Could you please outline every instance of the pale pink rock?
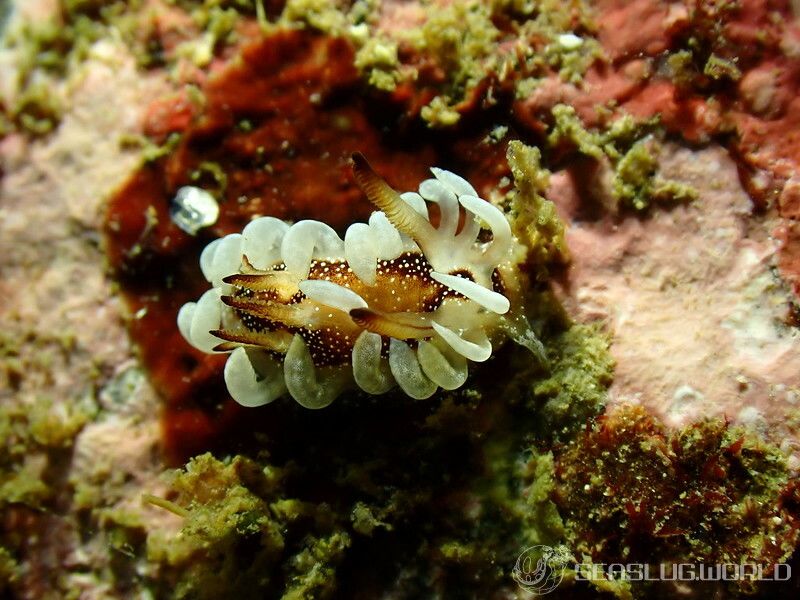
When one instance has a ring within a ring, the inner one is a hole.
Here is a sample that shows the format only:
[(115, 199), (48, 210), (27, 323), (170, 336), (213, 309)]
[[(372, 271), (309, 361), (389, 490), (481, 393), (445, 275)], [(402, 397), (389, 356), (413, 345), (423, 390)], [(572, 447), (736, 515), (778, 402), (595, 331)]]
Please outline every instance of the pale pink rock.
[(778, 200), (779, 207), (781, 215), (787, 219), (800, 220), (800, 178), (796, 174), (786, 182), (783, 187)]
[[(794, 435), (784, 429), (787, 411), (795, 409), (800, 387), (800, 332), (784, 323), (790, 293), (774, 272), (778, 244), (770, 235), (774, 218), (751, 215), (751, 201), (739, 184), (736, 167), (725, 151), (715, 146), (698, 152), (669, 145), (660, 157), (661, 174), (693, 185), (700, 193), (697, 201), (670, 209), (655, 207), (646, 219), (629, 214), (616, 221), (609, 217), (593, 222), (571, 222), (567, 238), (573, 257), (563, 298), (573, 315), (583, 321), (601, 319), (612, 336), (612, 352), (618, 364), (610, 393), (611, 403), (639, 402), (676, 427), (707, 416), (726, 416), (735, 422), (757, 411), (770, 438), (779, 442)], [(580, 203), (566, 173), (556, 173), (552, 179), (552, 199), (572, 212)]]
[(380, 11), (377, 28), (381, 32), (389, 34), (399, 34), (410, 29), (417, 27), (426, 20), (426, 10), (422, 5), (416, 2), (407, 2), (391, 0), (386, 2), (382, 2), (380, 6)]
[[(663, 51), (667, 48), (667, 30), (678, 22), (686, 18), (685, 7), (682, 2), (654, 2), (650, 0), (603, 0), (597, 3), (596, 10), (604, 15), (599, 25), (598, 38), (607, 54), (613, 60), (641, 53), (653, 55)], [(636, 27), (630, 27), (633, 22)]]
[(778, 87), (780, 72), (775, 66), (769, 64), (750, 70), (742, 79), (739, 84), (740, 93), (750, 111), (761, 116), (776, 115), (782, 108), (782, 103), (778, 95), (779, 91)]
[[(76, 436), (74, 453), (65, 455), (65, 476), (75, 485), (98, 485), (104, 508), (138, 513), (157, 527), (174, 527), (174, 515), (142, 505), (141, 493), (163, 494), (159, 414), (160, 401), (137, 364), (122, 319), (124, 310), (107, 276), (100, 240), (104, 201), (139, 162), (138, 151), (121, 151), (120, 136), (138, 130), (142, 98), (165, 93), (169, 88), (163, 76), (143, 76), (135, 67), (135, 59), (121, 46), (105, 41), (92, 47), (92, 57), (69, 76), (69, 85), (61, 89), (68, 108), (58, 129), (46, 139), (30, 141), (13, 134), (0, 142), (0, 163), (4, 175), (0, 182), (0, 322), (4, 339), (19, 341), (18, 356), (22, 371), (18, 382), (12, 386), (0, 374), (0, 403), (5, 406), (30, 405), (45, 397), (53, 402), (53, 412), (63, 414), (80, 407), (98, 406), (100, 413)], [(80, 592), (81, 599), (108, 598), (113, 591), (100, 584), (99, 574), (111, 558), (107, 540), (101, 530), (82, 542), (74, 513), (52, 516), (45, 526), (50, 530), (41, 550), (33, 553), (27, 568), (31, 574), (30, 597), (37, 597), (36, 572), (57, 570), (68, 588)]]

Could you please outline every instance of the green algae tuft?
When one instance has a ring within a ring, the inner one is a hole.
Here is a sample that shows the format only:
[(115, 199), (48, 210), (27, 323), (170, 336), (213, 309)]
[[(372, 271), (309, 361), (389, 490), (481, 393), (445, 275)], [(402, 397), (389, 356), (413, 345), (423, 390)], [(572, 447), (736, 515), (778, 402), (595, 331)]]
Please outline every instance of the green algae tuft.
[(523, 493), (523, 537), (526, 545), (544, 544), (554, 545), (562, 541), (565, 533), (563, 520), (553, 499), (556, 484), (555, 479), (554, 458), (552, 452), (538, 452), (534, 448), (521, 470), (521, 479), (524, 484)]
[(268, 590), (284, 585), (287, 597), (324, 597), (335, 585), (336, 578), (332, 568), (341, 558), (344, 550), (349, 544), (349, 535), (335, 527), (336, 518), (324, 503), (317, 506), (285, 499), (281, 487), (281, 473), (240, 456), (222, 461), (206, 453), (193, 459), (182, 469), (172, 474), (171, 489), (176, 496), (173, 502), (183, 516), (183, 525), (176, 535), (152, 531), (146, 540), (147, 559), (159, 565), (161, 573), (159, 585), (174, 582), (174, 598), (217, 598), (230, 595), (243, 598), (259, 598)]
[(288, 0), (278, 23), (292, 27), (309, 27), (329, 34), (349, 38), (356, 50), (355, 64), (367, 84), (382, 92), (393, 92), (402, 86), (422, 91), (418, 109), (420, 118), (431, 128), (444, 129), (456, 126), (471, 103), (480, 99), (486, 105), (496, 104), (500, 95), (530, 87), (549, 75), (556, 75), (564, 81), (581, 86), (585, 72), (595, 62), (604, 59), (586, 3), (577, 0), (566, 3), (548, 0), (543, 2), (457, 0), (449, 3), (424, 2), (419, 22), (394, 32), (378, 30), (374, 15), (379, 8), (373, 0), (356, 2), (348, 8), (327, 0)]
[[(3, 34), (3, 42), (15, 55), (17, 67), (10, 77), (11, 91), (2, 107), (7, 119), (16, 130), (35, 137), (51, 133), (59, 124), (64, 110), (57, 81), (66, 76), (71, 68), (86, 60), (94, 43), (103, 37), (112, 21), (119, 25), (119, 32), (131, 32), (122, 24), (129, 21), (123, 14), (126, 8), (125, 2), (103, 2), (66, 0), (57, 6), (55, 14), (39, 22), (20, 22)], [(133, 8), (138, 7), (138, 2), (133, 2)]]
[(18, 580), (21, 571), (20, 566), (9, 551), (9, 550), (2, 546), (0, 546), (0, 594), (8, 590), (9, 586)]
[(0, 506), (11, 504), (21, 504), (34, 508), (44, 508), (52, 497), (53, 491), (48, 480), (48, 472), (50, 468), (50, 456), (52, 452), (70, 448), (76, 436), (92, 416), (85, 409), (62, 410), (45, 397), (30, 406), (14, 405), (0, 409)]
[[(13, 523), (16, 515), (45, 515), (57, 508), (64, 464), (60, 457), (72, 448), (75, 438), (92, 416), (92, 411), (82, 407), (70, 408), (55, 404), (47, 398), (42, 398), (29, 406), (18, 404), (0, 407), (0, 512)], [(0, 533), (0, 593), (7, 586), (12, 587), (24, 570), (24, 560), (30, 541), (23, 527), (18, 531), (11, 527)]]
[(638, 211), (646, 210), (651, 204), (667, 205), (695, 201), (698, 197), (698, 193), (693, 187), (677, 181), (665, 179), (657, 174), (657, 155), (658, 144), (654, 138), (646, 138), (636, 142), (619, 160), (614, 171), (613, 184), (613, 195), (624, 205), (629, 206)]
[(597, 325), (574, 324), (567, 329), (547, 339), (546, 345), (551, 363), (550, 373), (541, 379), (533, 381), (530, 386), (531, 402), (539, 408), (541, 419), (537, 432), (546, 433), (556, 439), (568, 439), (592, 417), (601, 411), (607, 399), (607, 389), (612, 382), (615, 363), (609, 351), (610, 339)]
[(702, 72), (713, 80), (719, 80), (726, 79), (735, 82), (742, 78), (742, 73), (733, 60), (723, 59), (715, 54), (711, 54), (705, 64)]
[(639, 212), (644, 212), (654, 205), (666, 205), (695, 201), (698, 196), (697, 191), (690, 186), (677, 181), (665, 179), (658, 174), (658, 156), (661, 149), (660, 133), (657, 120), (638, 121), (626, 114), (607, 124), (600, 130), (587, 129), (573, 107), (561, 104), (552, 109), (554, 123), (546, 141), (551, 153), (558, 155), (568, 155), (574, 153), (590, 157), (611, 171), (611, 193), (616, 203), (625, 208)]
[(429, 126), (434, 128), (449, 127), (455, 125), (459, 122), (461, 115), (453, 104), (448, 96), (436, 96), (430, 103), (422, 107), (420, 114), (423, 120), (427, 122)]
[(397, 69), (399, 64), (398, 55), (398, 44), (394, 41), (379, 37), (366, 39), (356, 53), (354, 63), (356, 68), (366, 75), (368, 84), (380, 90), (389, 92), (394, 91), (402, 76)]
[(511, 220), (514, 233), (527, 245), (531, 262), (541, 269), (540, 275), (546, 276), (546, 265), (568, 262), (569, 254), (565, 239), (565, 228), (555, 209), (555, 205), (543, 195), (549, 184), (549, 173), (541, 164), (541, 154), (538, 148), (527, 146), (516, 139), (508, 144), (507, 157), (508, 163), (513, 175), (515, 189), (511, 194), (510, 206), (512, 214)]

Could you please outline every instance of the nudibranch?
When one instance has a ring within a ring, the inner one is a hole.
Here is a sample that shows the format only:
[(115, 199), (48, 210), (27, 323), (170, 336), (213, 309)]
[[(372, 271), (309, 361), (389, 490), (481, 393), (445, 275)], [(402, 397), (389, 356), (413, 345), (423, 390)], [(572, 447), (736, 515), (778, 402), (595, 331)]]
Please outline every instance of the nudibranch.
[[(302, 220), (291, 225), (270, 216), (253, 219), (241, 232), (212, 241), (200, 254), (201, 270), (212, 286), (196, 303), (187, 303), (178, 311), (178, 327), (188, 342), (203, 352), (229, 352), (223, 375), (231, 397), (244, 406), (260, 406), (288, 393), (305, 408), (323, 408), (353, 384), (369, 394), (382, 394), (397, 386), (414, 399), (429, 398), (440, 387), (448, 391), (461, 387), (468, 377), (468, 361), (483, 362), (490, 358), (493, 348), (509, 337), (543, 358), (543, 349), (522, 311), (519, 264), (525, 259), (525, 248), (515, 239), (504, 213), (480, 196), (466, 180), (446, 170), (431, 168), (434, 177), (421, 182), (418, 192), (398, 193), (376, 174), (361, 153), (352, 156), (353, 178), (376, 208), (367, 222), (350, 225), (343, 239), (322, 221)], [(428, 202), (437, 205), (438, 226), (429, 219)]]

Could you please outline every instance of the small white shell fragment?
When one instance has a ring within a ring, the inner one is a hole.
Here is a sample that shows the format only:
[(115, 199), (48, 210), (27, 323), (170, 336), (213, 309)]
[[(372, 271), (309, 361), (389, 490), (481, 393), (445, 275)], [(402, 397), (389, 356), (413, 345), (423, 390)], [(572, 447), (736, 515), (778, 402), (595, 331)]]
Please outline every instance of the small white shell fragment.
[(194, 186), (185, 186), (178, 189), (170, 205), (170, 218), (183, 231), (194, 236), (200, 229), (213, 225), (218, 219), (220, 210), (217, 200), (207, 191)]
[(510, 301), (503, 295), (488, 289), (470, 280), (457, 276), (431, 271), (430, 276), (440, 283), (472, 300), (488, 310), (498, 314), (505, 314), (510, 308)]
[(353, 375), (358, 386), (367, 393), (377, 395), (385, 393), (396, 384), (387, 363), (381, 356), (382, 340), (380, 334), (364, 331), (358, 337), (353, 347), (352, 356)]
[(437, 323), (433, 320), (431, 324), (433, 328), (451, 348), (468, 359), (477, 362), (484, 362), (491, 356), (492, 348), (491, 344), (483, 332), (475, 336), (479, 338), (477, 342), (468, 341), (452, 330)]
[(391, 372), (401, 389), (409, 396), (416, 399), (426, 399), (435, 393), (437, 386), (422, 370), (415, 352), (403, 341), (392, 338), (390, 339), (389, 362)]
[(310, 299), (330, 307), (347, 312), (357, 308), (368, 308), (367, 302), (356, 293), (349, 289), (327, 280), (304, 280), (299, 283), (299, 290)]
[(565, 34), (560, 34), (557, 38), (559, 44), (563, 48), (569, 50), (577, 49), (583, 44), (584, 40), (580, 37), (572, 33), (563, 33)]
[(229, 392), (235, 401), (246, 407), (255, 407), (268, 404), (286, 392), (286, 388), (282, 371), (279, 365), (263, 351), (256, 349), (246, 349), (240, 346), (230, 354), (224, 368), (224, 378)]
[(266, 270), (281, 260), (280, 251), (282, 240), (289, 227), (284, 221), (268, 216), (255, 219), (248, 224), (242, 232), (243, 240), (242, 252), (256, 269)]

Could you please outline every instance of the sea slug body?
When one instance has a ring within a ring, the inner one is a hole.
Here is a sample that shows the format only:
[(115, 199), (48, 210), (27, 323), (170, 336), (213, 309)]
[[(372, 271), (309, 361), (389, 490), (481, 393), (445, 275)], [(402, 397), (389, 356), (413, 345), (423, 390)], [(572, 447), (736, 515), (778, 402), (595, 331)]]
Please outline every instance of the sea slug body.
[[(288, 393), (305, 408), (323, 408), (354, 383), (368, 394), (383, 394), (397, 385), (410, 397), (423, 400), (441, 388), (450, 390), (462, 387), (468, 376), (468, 361), (484, 362), (505, 338), (510, 337), (542, 358), (543, 350), (522, 312), (518, 263), (525, 259), (525, 249), (513, 236), (507, 219), (499, 209), (481, 198), (467, 181), (448, 171), (432, 168), (433, 178), (421, 182), (418, 192), (399, 194), (388, 186), (359, 153), (353, 155), (354, 179), (377, 208), (366, 223), (355, 223), (348, 228), (343, 241), (329, 225), (308, 219), (291, 225), (269, 216), (252, 220), (242, 231), (213, 241), (203, 250), (199, 265), (212, 287), (195, 303), (186, 303), (178, 313), (178, 327), (188, 342), (203, 352), (230, 352), (223, 374), (231, 397), (244, 406), (260, 406)], [(438, 205), (438, 227), (429, 220), (428, 202)]]

